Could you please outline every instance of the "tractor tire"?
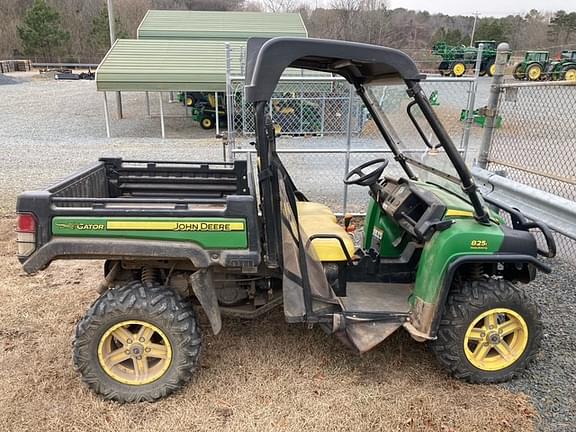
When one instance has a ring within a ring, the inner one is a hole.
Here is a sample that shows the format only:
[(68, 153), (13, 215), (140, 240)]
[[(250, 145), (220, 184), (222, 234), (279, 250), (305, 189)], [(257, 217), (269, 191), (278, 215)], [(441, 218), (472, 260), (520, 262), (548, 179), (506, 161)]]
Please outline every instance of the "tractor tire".
[(201, 334), (191, 303), (167, 288), (157, 285), (145, 285), (135, 280), (121, 287), (108, 290), (97, 299), (77, 325), (74, 343), (74, 363), (88, 387), (104, 398), (124, 402), (153, 401), (162, 398), (184, 386), (191, 378), (196, 368), (201, 348)]
[(535, 357), (539, 349), (543, 331), (538, 308), (532, 303), (524, 292), (508, 281), (495, 279), (461, 282), (452, 287), (440, 324), (436, 340), (431, 342), (431, 347), (441, 365), (453, 376), (471, 383), (497, 383), (507, 381), (521, 374)]
[(451, 75), (456, 77), (460, 77), (464, 75), (466, 71), (466, 65), (462, 62), (456, 62), (451, 65), (450, 72)]
[(542, 77), (542, 73), (543, 71), (541, 65), (537, 64), (532, 64), (527, 68), (526, 73), (528, 80), (533, 81), (537, 81), (541, 79)]
[(488, 76), (493, 77), (495, 73), (495, 64), (493, 59), (486, 64), (486, 68), (485, 69), (488, 75)]
[(562, 80), (569, 81), (576, 81), (576, 66), (569, 66), (562, 71)]
[(204, 116), (200, 121), (200, 125), (202, 129), (207, 130), (213, 129), (215, 126), (214, 120), (209, 116)]
[(513, 73), (513, 78), (517, 80), (523, 80), (527, 77), (523, 69), (522, 71), (522, 63), (518, 63), (514, 68)]
[(444, 61), (443, 61), (439, 64), (438, 69), (438, 70), (441, 76), (446, 76), (450, 75), (450, 66), (448, 62)]

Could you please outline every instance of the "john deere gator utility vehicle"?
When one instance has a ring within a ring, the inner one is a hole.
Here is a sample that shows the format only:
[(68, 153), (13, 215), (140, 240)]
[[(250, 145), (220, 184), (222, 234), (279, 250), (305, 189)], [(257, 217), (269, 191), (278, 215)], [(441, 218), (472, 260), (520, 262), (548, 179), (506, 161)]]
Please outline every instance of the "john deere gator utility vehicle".
[[(131, 161), (107, 158), (45, 190), (20, 194), (17, 205), (19, 258), (28, 274), (40, 271), (57, 259), (105, 259), (101, 294), (77, 325), (73, 350), (75, 365), (89, 387), (106, 398), (122, 401), (156, 400), (183, 386), (196, 371), (202, 340), (196, 314), (203, 310), (214, 333), (221, 332), (222, 314), (251, 319), (282, 305), (287, 323), (304, 323), (309, 327), (318, 326), (356, 352), (369, 351), (402, 326), (417, 342), (429, 342), (441, 365), (453, 376), (475, 383), (492, 383), (508, 380), (522, 372), (538, 351), (542, 330), (538, 309), (518, 284), (533, 281), (538, 271), (551, 271), (536, 255), (553, 256), (555, 245), (548, 229), (511, 208), (504, 208), (513, 221), (513, 228), (504, 225), (500, 216), (488, 208), (476, 188), (469, 171), (419, 85), (423, 78), (413, 61), (401, 51), (378, 46), (316, 39), (279, 38), (248, 41), (246, 96), (255, 110), (257, 165), (256, 172), (243, 160), (230, 163)], [(344, 182), (366, 188), (368, 203), (363, 242), (357, 245), (326, 204), (310, 201), (299, 191), (277, 152), (269, 102), (284, 69), (293, 67), (339, 74), (355, 87), (393, 156), (393, 163), (403, 171), (400, 177), (385, 175), (390, 161), (384, 158), (368, 161), (350, 171)], [(432, 162), (410, 156), (374, 97), (373, 88), (387, 82), (403, 82), (411, 99), (407, 114), (425, 145), (434, 148)], [(531, 229), (540, 229), (549, 247), (539, 250)], [(441, 161), (445, 171), (436, 168)]]

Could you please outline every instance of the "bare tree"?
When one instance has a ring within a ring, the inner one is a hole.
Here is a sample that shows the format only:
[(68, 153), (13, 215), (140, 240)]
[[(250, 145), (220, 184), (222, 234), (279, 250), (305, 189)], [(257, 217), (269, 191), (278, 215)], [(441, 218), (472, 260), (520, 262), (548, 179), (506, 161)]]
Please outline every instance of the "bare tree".
[(282, 12), (292, 12), (298, 9), (299, 4), (298, 4), (297, 0), (263, 0), (262, 3), (265, 10), (271, 12), (277, 13)]

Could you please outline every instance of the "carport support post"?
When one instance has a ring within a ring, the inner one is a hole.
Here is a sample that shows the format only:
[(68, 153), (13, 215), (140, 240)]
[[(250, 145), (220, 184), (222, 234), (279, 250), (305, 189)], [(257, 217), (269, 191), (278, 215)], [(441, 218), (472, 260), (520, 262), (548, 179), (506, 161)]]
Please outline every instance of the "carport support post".
[(147, 116), (150, 117), (151, 117), (150, 103), (149, 92), (147, 91), (145, 92), (146, 106)]
[(214, 93), (215, 97), (215, 102), (216, 122), (216, 136), (219, 136), (220, 134), (219, 114), (219, 109), (218, 92), (216, 92)]
[(226, 64), (226, 103), (227, 125), (227, 140), (226, 161), (233, 161), (234, 155), (232, 151), (235, 146), (235, 127), (233, 113), (234, 108), (233, 106), (232, 87), (231, 76), (232, 72), (231, 67), (231, 49), (230, 45), (227, 41), (225, 44)]
[(162, 92), (159, 92), (159, 99), (160, 113), (161, 129), (161, 133), (163, 140), (165, 137), (165, 129), (164, 116), (163, 103), (162, 96)]
[(107, 138), (111, 138), (110, 129), (110, 122), (108, 106), (107, 94), (105, 90), (103, 93), (104, 105), (105, 121)]
[[(115, 26), (115, 17), (113, 9), (112, 0), (107, 0), (107, 7), (109, 26), (110, 43), (112, 47), (116, 41)], [(116, 100), (118, 120), (123, 118), (122, 105), (121, 92), (117, 90), (116, 95)]]
[(491, 142), (494, 130), (495, 119), (497, 114), (498, 105), (507, 59), (508, 53), (510, 49), (509, 44), (505, 43), (500, 43), (497, 48), (497, 52), (495, 62), (495, 73), (492, 82), (487, 106), (485, 114), (486, 120), (478, 158), (478, 166), (485, 169), (487, 165)]
[[(344, 178), (349, 171), (350, 165), (351, 136), (352, 124), (352, 119), (353, 97), (354, 93), (352, 85), (349, 85), (348, 117), (347, 120), (346, 145), (345, 167), (344, 174)], [(348, 185), (344, 184), (343, 207), (343, 216), (345, 216), (347, 211), (348, 193)]]

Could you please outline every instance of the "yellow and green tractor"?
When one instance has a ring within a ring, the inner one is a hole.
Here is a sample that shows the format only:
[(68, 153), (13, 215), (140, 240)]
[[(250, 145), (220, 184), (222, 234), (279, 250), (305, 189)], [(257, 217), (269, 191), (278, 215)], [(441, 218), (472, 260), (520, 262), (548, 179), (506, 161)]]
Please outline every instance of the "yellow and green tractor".
[(467, 71), (474, 71), (479, 49), (479, 45), (483, 44), (482, 54), (479, 74), (482, 76), (486, 75), (493, 76), (495, 72), (496, 41), (492, 40), (480, 40), (475, 42), (474, 46), (467, 47), (463, 45), (455, 46), (450, 45), (442, 41), (436, 43), (433, 47), (431, 53), (443, 57), (438, 66), (439, 73), (444, 76), (462, 77)]
[(513, 77), (518, 80), (538, 81), (543, 80), (551, 80), (555, 81), (559, 80), (576, 81), (576, 50), (566, 50), (561, 52), (560, 56), (556, 60), (552, 60), (548, 51), (527, 51), (524, 58), (521, 63), (516, 64), (513, 70)]

